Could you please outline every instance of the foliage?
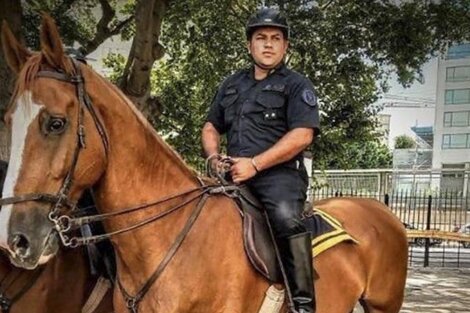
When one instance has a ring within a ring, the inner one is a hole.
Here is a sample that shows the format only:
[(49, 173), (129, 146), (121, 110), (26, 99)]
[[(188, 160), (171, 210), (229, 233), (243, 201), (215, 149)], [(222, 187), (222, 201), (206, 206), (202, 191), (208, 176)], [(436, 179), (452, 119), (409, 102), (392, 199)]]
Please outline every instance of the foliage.
[[(38, 26), (40, 25), (42, 12), (48, 13), (54, 18), (60, 30), (61, 36), (65, 46), (72, 47), (77, 43), (81, 46), (85, 46), (90, 40), (92, 40), (101, 29), (96, 29), (103, 15), (104, 8), (101, 3), (106, 3), (111, 11), (110, 14), (117, 10), (121, 16), (127, 16), (132, 15), (135, 4), (135, 0), (129, 0), (123, 3), (119, 3), (114, 0), (83, 0), (79, 1), (75, 0), (31, 0), (29, 1), (23, 1), (23, 17), (22, 22), (23, 34), (25, 41), (29, 47), (36, 51), (39, 47), (39, 39)], [(129, 34), (134, 26), (131, 23), (119, 31), (123, 38), (129, 38)], [(108, 25), (111, 29), (117, 26), (120, 19), (116, 16), (112, 16)], [(90, 53), (93, 51), (87, 50), (86, 54)], [(101, 12), (99, 10), (101, 4)]]
[(124, 67), (125, 65), (126, 59), (123, 55), (115, 53), (109, 53), (105, 59), (103, 61), (103, 65), (108, 68), (111, 69), (111, 73), (107, 78), (115, 84), (117, 83), (119, 79), (122, 75), (124, 71)]
[[(386, 80), (392, 71), (396, 72), (401, 83), (406, 86), (421, 77), (420, 66), (432, 55), (442, 50), (451, 42), (459, 42), (470, 39), (470, 0), (450, 0), (432, 1), (426, 0), (398, 1), (362, 0), (339, 1), (323, 0), (273, 0), (264, 2), (268, 5), (278, 5), (290, 19), (292, 31), (290, 52), (286, 60), (290, 67), (307, 75), (313, 82), (320, 100), (323, 131), (311, 149), (317, 167), (348, 166), (355, 146), (374, 145), (377, 125), (374, 116), (380, 108), (373, 106), (379, 94), (387, 89)], [(251, 65), (244, 38), (245, 21), (261, 2), (253, 0), (170, 0), (168, 6), (160, 39), (167, 51), (152, 73), (152, 87), (163, 107), (162, 115), (150, 117), (159, 131), (190, 163), (197, 163), (200, 155), (200, 131), (209, 105), (219, 83), (234, 70)], [(94, 7), (101, 6), (102, 11), (110, 14), (109, 26), (101, 29), (106, 34), (119, 23), (118, 17), (111, 13), (118, 9), (121, 16), (133, 15), (136, 1), (94, 0), (30, 0), (23, 2), (25, 38), (29, 46), (37, 46), (38, 11), (48, 11), (59, 24), (65, 44), (71, 46), (76, 42), (85, 47), (99, 31), (100, 22), (95, 15)], [(108, 58), (109, 65), (117, 71), (111, 79), (116, 79), (121, 75), (125, 58), (115, 55)], [(123, 38), (131, 38), (136, 30), (132, 22), (119, 29)]]
[(338, 158), (334, 156), (328, 160), (327, 168), (331, 169), (369, 169), (390, 168), (392, 167), (393, 155), (386, 145), (378, 141), (370, 141), (366, 142), (359, 142), (349, 143), (344, 145), (344, 152), (342, 156)]
[[(359, 147), (361, 143), (374, 141), (377, 124), (374, 117), (379, 108), (373, 105), (379, 94), (387, 89), (385, 82), (391, 71), (397, 72), (400, 81), (406, 86), (420, 77), (420, 66), (433, 54), (442, 49), (451, 41), (459, 41), (469, 38), (470, 22), (468, 1), (407, 1), (398, 6), (392, 1), (359, 0), (345, 1), (307, 1), (303, 0), (283, 1), (266, 1), (270, 5), (278, 4), (288, 16), (292, 27), (291, 49), (287, 60), (290, 67), (306, 74), (313, 82), (319, 97), (322, 120), (322, 133), (312, 149), (317, 166), (324, 168), (334, 164), (344, 167), (351, 161), (350, 147)], [(246, 50), (244, 35), (244, 23), (260, 2), (251, 0), (190, 0), (171, 2), (165, 19), (161, 40), (166, 49), (166, 57), (157, 65), (153, 87), (164, 106), (163, 114), (154, 122), (157, 129), (191, 162), (196, 161), (200, 153), (200, 131), (209, 105), (219, 83), (236, 69), (249, 66), (250, 60)], [(452, 16), (451, 21), (444, 16)]]
[(409, 149), (414, 148), (416, 147), (416, 143), (414, 139), (411, 137), (407, 135), (402, 135), (395, 137), (395, 141), (394, 148), (397, 149)]

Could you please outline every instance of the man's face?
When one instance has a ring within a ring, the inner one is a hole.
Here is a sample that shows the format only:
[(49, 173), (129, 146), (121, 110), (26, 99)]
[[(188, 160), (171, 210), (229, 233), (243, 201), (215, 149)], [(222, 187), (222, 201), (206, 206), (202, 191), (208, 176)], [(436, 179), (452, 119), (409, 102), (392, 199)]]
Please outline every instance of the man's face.
[(280, 29), (271, 27), (263, 27), (256, 30), (253, 34), (250, 41), (248, 41), (248, 47), (249, 51), (256, 63), (265, 68), (274, 68), (282, 61), (288, 47), (288, 41), (284, 38), (284, 34)]

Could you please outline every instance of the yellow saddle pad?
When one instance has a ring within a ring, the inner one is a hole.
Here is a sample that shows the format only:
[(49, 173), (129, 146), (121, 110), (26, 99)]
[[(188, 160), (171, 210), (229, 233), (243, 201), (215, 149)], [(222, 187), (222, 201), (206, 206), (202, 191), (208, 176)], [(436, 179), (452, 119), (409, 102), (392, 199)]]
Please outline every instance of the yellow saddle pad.
[(350, 241), (354, 243), (358, 244), (359, 242), (346, 232), (339, 221), (335, 218), (329, 214), (321, 210), (321, 208), (313, 208), (314, 213), (309, 219), (314, 219), (306, 224), (316, 223), (314, 227), (317, 232), (313, 234), (312, 245), (313, 256), (315, 257), (330, 248), (344, 241)]

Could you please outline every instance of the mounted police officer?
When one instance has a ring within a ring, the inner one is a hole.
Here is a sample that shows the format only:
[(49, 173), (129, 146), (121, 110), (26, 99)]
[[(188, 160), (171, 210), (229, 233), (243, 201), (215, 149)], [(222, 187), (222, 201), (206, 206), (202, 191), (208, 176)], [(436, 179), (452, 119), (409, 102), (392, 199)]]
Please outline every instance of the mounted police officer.
[(319, 116), (316, 96), (311, 82), (304, 76), (287, 68), (284, 59), (288, 46), (289, 28), (286, 20), (277, 9), (269, 8), (262, 8), (248, 20), (246, 29), (247, 45), (254, 64), (251, 68), (240, 71), (226, 79), (221, 85), (213, 101), (205, 124), (202, 131), (202, 145), (207, 156), (219, 155), (220, 135), (227, 134), (227, 152), (233, 162), (230, 171), (233, 181), (238, 184), (245, 183), (266, 208), (279, 248), (296, 311), (306, 313), (315, 312), (315, 301), (313, 283), (311, 236), (307, 231), (301, 219), (308, 185), (308, 177), (303, 161), (303, 150), (311, 144), (319, 129)]

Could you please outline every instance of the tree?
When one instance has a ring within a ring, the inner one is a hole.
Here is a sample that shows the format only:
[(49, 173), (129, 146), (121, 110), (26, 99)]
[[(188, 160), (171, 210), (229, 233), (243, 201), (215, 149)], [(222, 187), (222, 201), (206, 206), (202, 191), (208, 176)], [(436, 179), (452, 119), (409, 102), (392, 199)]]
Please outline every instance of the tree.
[[(0, 0), (0, 21), (7, 21), (15, 36), (19, 38), (21, 33), (22, 17), (22, 7), (20, 2), (18, 1)], [(7, 65), (4, 58), (3, 49), (1, 49), (0, 52), (0, 112), (3, 113), (3, 110), (6, 105), (6, 103), (11, 96), (12, 86), (12, 82), (10, 78), (12, 74)], [(0, 39), (0, 48), (1, 46), (1, 37)]]
[[(22, 38), (31, 49), (37, 50), (39, 46), (38, 28), (41, 18), (41, 12), (45, 12), (52, 16), (59, 27), (63, 41), (66, 46), (71, 47), (77, 42), (79, 46), (78, 51), (85, 56), (92, 52), (108, 38), (118, 34), (127, 35), (134, 19), (133, 1), (130, 0), (122, 6), (118, 5), (112, 0), (38, 0), (18, 1), (0, 0), (0, 19), (7, 21), (17, 38)], [(3, 113), (11, 92), (11, 80), (14, 76), (7, 67), (2, 52), (0, 52), (0, 103), (0, 111)], [(97, 9), (101, 11), (101, 16), (97, 19), (94, 13)]]
[(411, 137), (407, 135), (401, 135), (396, 137), (395, 136), (395, 141), (394, 148), (397, 149), (411, 149), (416, 147), (416, 143), (414, 139)]
[[(400, 82), (406, 86), (420, 77), (420, 67), (430, 56), (443, 50), (449, 43), (470, 39), (470, 1), (407, 1), (395, 6), (395, 1), (354, 0), (350, 1), (294, 1), (266, 1), (268, 5), (278, 4), (288, 16), (292, 27), (291, 46), (287, 62), (291, 67), (308, 75), (313, 82), (319, 97), (322, 120), (322, 133), (312, 149), (315, 162), (319, 167), (326, 168), (332, 159), (343, 160), (337, 164), (346, 164), (350, 161), (348, 149), (356, 144), (372, 141), (377, 137), (375, 116), (379, 109), (373, 105), (380, 93), (387, 90), (386, 81), (392, 71), (397, 72)], [(160, 40), (166, 48), (166, 55), (157, 65), (152, 86), (160, 98), (163, 113), (153, 121), (158, 130), (191, 162), (200, 157), (199, 130), (204, 121), (205, 115), (218, 84), (235, 69), (251, 64), (244, 41), (244, 25), (249, 15), (255, 11), (258, 1), (201, 0), (173, 1), (169, 4)]]
[[(470, 0), (446, 0), (436, 1), (424, 0), (404, 1), (397, 5), (396, 1), (367, 0), (334, 1), (330, 0), (273, 0), (264, 2), (268, 5), (278, 5), (291, 21), (292, 30), (291, 51), (286, 61), (293, 68), (306, 74), (313, 82), (319, 97), (323, 123), (322, 132), (312, 150), (317, 166), (326, 167), (331, 159), (342, 159), (341, 165), (348, 162), (348, 147), (356, 143), (374, 141), (377, 124), (374, 117), (379, 108), (373, 105), (379, 94), (387, 89), (386, 80), (391, 72), (397, 72), (400, 81), (405, 87), (420, 77), (420, 66), (432, 55), (444, 50), (449, 43), (470, 40)], [(251, 64), (244, 42), (244, 25), (248, 17), (260, 3), (256, 0), (170, 0), (128, 1), (119, 15), (107, 14), (118, 8), (111, 0), (66, 0), (22, 0), (24, 15), (31, 11), (37, 16), (38, 3), (55, 17), (67, 44), (76, 39), (85, 54), (102, 40), (89, 40), (101, 33), (110, 34), (125, 22), (120, 31), (127, 38), (134, 36), (131, 53), (123, 58), (113, 57), (110, 63), (120, 70), (118, 84), (148, 115), (161, 134), (190, 162), (195, 163), (200, 154), (199, 133), (209, 104), (219, 82), (235, 69)], [(103, 13), (99, 22), (95, 20), (90, 8), (98, 4)], [(25, 34), (28, 44), (34, 46), (34, 39)], [(32, 17), (26, 21), (36, 26)], [(155, 70), (150, 70), (157, 59)]]
[(377, 140), (378, 141), (371, 141), (360, 143), (352, 143), (344, 145), (344, 158), (343, 156), (336, 158), (335, 156), (328, 160), (327, 168), (334, 169), (376, 169), (391, 168), (392, 166), (393, 157), (391, 152), (387, 146)]
[(131, 100), (138, 105), (145, 115), (149, 117), (156, 114), (160, 111), (160, 104), (157, 98), (151, 96), (150, 81), (151, 71), (155, 61), (161, 59), (164, 54), (164, 50), (159, 40), (162, 22), (168, 5), (168, 0), (147, 0), (138, 2), (135, 9), (135, 32), (130, 53), (127, 59), (127, 62), (118, 81), (118, 85)]

